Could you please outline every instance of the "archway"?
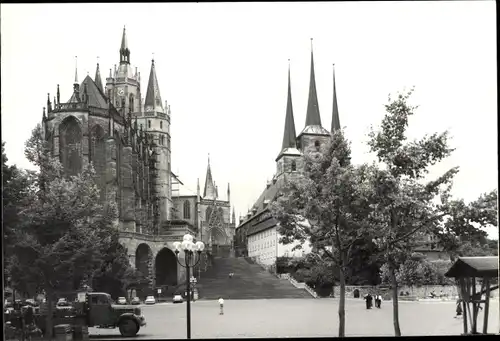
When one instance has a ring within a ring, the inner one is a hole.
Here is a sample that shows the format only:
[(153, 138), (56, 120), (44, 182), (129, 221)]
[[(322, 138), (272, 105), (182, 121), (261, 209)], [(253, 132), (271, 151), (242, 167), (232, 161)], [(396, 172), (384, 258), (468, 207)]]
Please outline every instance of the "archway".
[(152, 253), (151, 249), (148, 244), (140, 243), (136, 250), (136, 256), (135, 261), (136, 269), (141, 272), (144, 276), (148, 276), (148, 278), (151, 274), (152, 258)]
[(176, 257), (173, 251), (167, 248), (163, 248), (163, 249), (159, 251), (156, 257), (155, 267), (156, 281), (156, 286), (175, 286), (178, 284), (177, 277), (177, 266), (178, 266)]

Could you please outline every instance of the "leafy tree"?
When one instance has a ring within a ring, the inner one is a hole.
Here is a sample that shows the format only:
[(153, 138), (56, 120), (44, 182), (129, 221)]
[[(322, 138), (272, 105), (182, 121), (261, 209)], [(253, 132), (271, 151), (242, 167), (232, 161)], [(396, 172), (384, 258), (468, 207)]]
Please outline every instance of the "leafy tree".
[(21, 220), (14, 231), (13, 255), (10, 259), (9, 268), (12, 277), (19, 283), (23, 282), (37, 284), (37, 289), (46, 293), (49, 312), (47, 318), (47, 335), (50, 339), (52, 332), (52, 304), (58, 292), (66, 292), (77, 289), (82, 281), (88, 280), (96, 269), (100, 268), (103, 261), (102, 250), (107, 250), (112, 242), (116, 218), (116, 208), (111, 203), (105, 206), (100, 203), (98, 187), (94, 181), (95, 175), (91, 166), (86, 167), (78, 176), (65, 176), (61, 165), (58, 160), (52, 158), (42, 135), (42, 128), (38, 125), (33, 131), (32, 137), (27, 141), (25, 151), (27, 158), (39, 167), (39, 172), (34, 175), (34, 185), (25, 195), (20, 213)]
[(282, 196), (272, 203), (271, 208), (273, 215), (280, 223), (279, 231), (281, 243), (288, 244), (298, 240), (302, 242), (309, 241), (320, 258), (329, 259), (339, 270), (340, 294), (339, 315), (339, 336), (345, 336), (345, 287), (346, 270), (350, 265), (349, 261), (354, 250), (354, 241), (368, 237), (360, 233), (365, 230), (360, 227), (370, 208), (363, 192), (370, 187), (365, 185), (369, 167), (365, 165), (358, 167), (351, 165), (351, 147), (341, 131), (335, 131), (328, 142), (318, 151), (314, 147), (305, 151), (304, 156), (305, 170), (299, 177), (286, 183)]
[(392, 289), (393, 311), (393, 323), (396, 336), (400, 336), (401, 332), (399, 324), (397, 280), (396, 273), (399, 265), (413, 246), (412, 236), (419, 231), (431, 229), (441, 221), (443, 215), (438, 204), (433, 201), (438, 195), (449, 192), (452, 178), (458, 172), (458, 168), (452, 168), (435, 180), (422, 184), (423, 177), (428, 173), (428, 168), (450, 155), (453, 150), (448, 145), (448, 133), (434, 134), (409, 142), (405, 135), (409, 119), (414, 113), (416, 107), (409, 105), (408, 100), (413, 90), (399, 95), (394, 100), (389, 97), (389, 104), (385, 105), (386, 113), (379, 130), (370, 132), (368, 144), (372, 152), (376, 153), (379, 165), (372, 174), (371, 181), (373, 190), (371, 200), (373, 209), (370, 215), (375, 239), (383, 253), (384, 259), (387, 264)]
[(496, 190), (483, 194), (476, 200), (467, 204), (461, 199), (451, 200), (449, 195), (444, 195), (442, 209), (446, 214), (444, 222), (436, 228), (434, 232), (445, 251), (449, 253), (452, 261), (458, 256), (480, 256), (493, 255), (498, 253), (495, 243), (488, 244), (487, 234), (482, 228), (488, 226), (493, 226), (498, 227), (498, 194)]

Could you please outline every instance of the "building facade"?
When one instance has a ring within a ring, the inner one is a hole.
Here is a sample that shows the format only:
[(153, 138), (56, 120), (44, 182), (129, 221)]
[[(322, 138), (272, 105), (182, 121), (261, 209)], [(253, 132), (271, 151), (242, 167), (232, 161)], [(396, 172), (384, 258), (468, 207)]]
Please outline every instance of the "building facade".
[(172, 113), (167, 102), (162, 102), (155, 64), (152, 60), (144, 98), (141, 83), (141, 73), (131, 67), (131, 51), (128, 45), (126, 32), (124, 27), (119, 52), (119, 65), (110, 70), (104, 88), (98, 63), (94, 79), (87, 75), (80, 84), (76, 68), (72, 94), (67, 102), (62, 102), (59, 86), (52, 102), (48, 94), (47, 107), (43, 111), (42, 127), (53, 156), (58, 157), (68, 175), (78, 174), (91, 162), (96, 172), (96, 180), (101, 191), (102, 203), (116, 202), (119, 214), (117, 223), (120, 233), (120, 240), (128, 249), (130, 262), (148, 278), (150, 288), (167, 285), (176, 285), (184, 279), (184, 269), (178, 266), (172, 242), (181, 240), (186, 231), (198, 237), (199, 231), (196, 222), (190, 219), (173, 219), (172, 180), (177, 177), (171, 172), (171, 147), (170, 126)]
[(296, 135), (292, 101), (290, 73), (288, 69), (288, 91), (283, 139), (281, 148), (276, 159), (276, 172), (266, 186), (262, 193), (246, 216), (240, 218), (235, 237), (235, 249), (238, 256), (248, 256), (266, 267), (271, 266), (275, 263), (277, 257), (300, 257), (312, 251), (310, 243), (306, 241), (299, 250), (291, 251), (299, 242), (286, 245), (279, 243), (280, 236), (277, 231), (278, 223), (271, 215), (268, 205), (275, 199), (287, 181), (297, 177), (303, 170), (304, 165), (303, 156), (306, 149), (313, 147), (319, 149), (321, 145), (328, 142), (332, 132), (340, 128), (334, 76), (332, 122), (330, 131), (322, 126), (316, 89), (313, 52), (311, 51), (310, 79), (308, 103), (305, 126), (300, 134)]

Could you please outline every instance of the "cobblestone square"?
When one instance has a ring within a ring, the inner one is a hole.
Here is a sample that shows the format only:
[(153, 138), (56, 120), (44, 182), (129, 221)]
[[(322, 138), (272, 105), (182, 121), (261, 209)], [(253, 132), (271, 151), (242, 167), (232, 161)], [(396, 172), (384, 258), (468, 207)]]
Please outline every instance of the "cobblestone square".
[[(272, 299), (270, 300), (226, 300), (224, 306), (225, 314), (220, 316), (217, 301), (200, 301), (192, 303), (192, 338), (301, 337), (330, 337), (338, 335), (338, 299)], [(399, 308), (402, 336), (431, 335), (459, 335), (462, 331), (462, 319), (455, 319), (455, 302), (400, 302)], [(347, 299), (346, 304), (346, 336), (393, 336), (392, 311), (392, 301), (383, 302), (381, 309), (366, 310), (362, 300)], [(182, 304), (161, 304), (143, 307), (143, 313), (149, 325), (141, 329), (136, 339), (186, 338), (186, 303)], [(499, 331), (499, 300), (491, 300), (488, 332), (494, 333)], [(92, 340), (120, 338), (119, 331), (90, 328)], [(482, 330), (483, 310), (478, 317), (479, 330)]]

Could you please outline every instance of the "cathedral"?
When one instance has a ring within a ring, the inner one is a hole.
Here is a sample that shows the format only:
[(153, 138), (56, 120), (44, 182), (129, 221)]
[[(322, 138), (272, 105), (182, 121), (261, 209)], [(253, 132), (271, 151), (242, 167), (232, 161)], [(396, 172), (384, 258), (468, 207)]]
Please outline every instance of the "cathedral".
[(340, 129), (340, 123), (337, 102), (335, 82), (335, 73), (333, 77), (333, 97), (331, 129), (327, 130), (322, 125), (316, 89), (313, 53), (311, 49), (310, 81), (305, 126), (297, 136), (296, 132), (293, 112), (290, 75), (290, 68), (288, 72), (288, 90), (282, 146), (275, 160), (276, 164), (276, 172), (268, 183), (260, 196), (246, 215), (239, 218), (239, 223), (236, 230), (235, 245), (236, 256), (250, 257), (265, 267), (272, 267), (275, 263), (277, 257), (288, 256), (300, 256), (312, 250), (308, 243), (302, 246), (302, 250), (293, 252), (292, 248), (297, 244), (283, 245), (279, 243), (279, 234), (277, 230), (277, 221), (271, 216), (268, 206), (277, 196), (287, 180), (292, 179), (300, 174), (304, 166), (303, 161), (303, 155), (305, 150), (311, 147), (318, 149), (330, 139), (331, 132)]
[[(61, 102), (59, 84), (53, 101), (48, 93), (47, 107), (43, 109), (42, 127), (53, 156), (59, 158), (67, 175), (77, 174), (91, 162), (94, 168), (103, 203), (116, 202), (119, 215), (117, 223), (120, 231), (120, 241), (127, 247), (130, 263), (146, 276), (151, 290), (163, 286), (175, 286), (185, 279), (184, 268), (178, 266), (172, 242), (180, 241), (186, 232), (207, 243), (207, 252), (230, 249), (234, 233), (234, 219), (230, 224), (230, 190), (228, 184), (226, 200), (222, 200), (213, 181), (209, 164), (203, 197), (199, 194), (193, 198), (172, 197), (172, 183), (181, 181), (171, 170), (171, 142), (170, 127), (172, 114), (168, 102), (162, 100), (154, 60), (152, 60), (144, 98), (141, 86), (141, 73), (131, 65), (131, 51), (128, 45), (126, 31), (124, 27), (119, 52), (119, 65), (110, 70), (104, 85), (98, 63), (94, 79), (87, 75), (82, 82), (78, 81), (77, 68), (71, 96), (67, 102)], [(179, 207), (184, 214), (178, 215)]]

